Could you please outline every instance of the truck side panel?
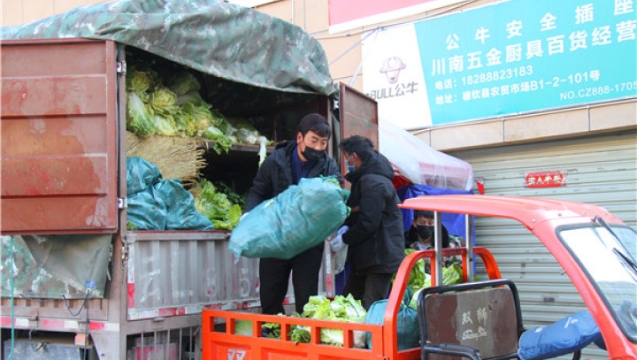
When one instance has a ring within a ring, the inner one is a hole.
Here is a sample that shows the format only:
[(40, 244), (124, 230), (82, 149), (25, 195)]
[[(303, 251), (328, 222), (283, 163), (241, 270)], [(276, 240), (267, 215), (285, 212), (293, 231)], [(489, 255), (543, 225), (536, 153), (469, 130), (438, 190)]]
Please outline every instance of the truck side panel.
[(229, 231), (140, 231), (127, 233), (128, 262), (127, 299), (128, 310), (127, 315), (128, 320), (150, 319), (162, 317), (200, 313), (204, 308), (227, 309), (241, 309), (258, 306), (258, 259), (235, 258), (228, 249)]
[(3, 234), (43, 234), (93, 232), (115, 232), (117, 228), (117, 178), (116, 79), (115, 46), (113, 42), (74, 39), (54, 41), (5, 41), (1, 43), (2, 80), (0, 133), (1, 143), (2, 188), (0, 194), (2, 202), (2, 217), (1, 228)]

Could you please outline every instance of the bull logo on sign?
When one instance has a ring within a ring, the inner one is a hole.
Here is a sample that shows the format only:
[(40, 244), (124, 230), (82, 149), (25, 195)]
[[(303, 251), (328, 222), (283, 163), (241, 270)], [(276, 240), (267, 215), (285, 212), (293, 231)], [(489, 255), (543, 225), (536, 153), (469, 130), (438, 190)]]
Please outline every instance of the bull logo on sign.
[(406, 67), (406, 66), (400, 58), (396, 57), (389, 57), (383, 64), (383, 65), (379, 71), (385, 74), (389, 83), (392, 84), (397, 82), (400, 71)]

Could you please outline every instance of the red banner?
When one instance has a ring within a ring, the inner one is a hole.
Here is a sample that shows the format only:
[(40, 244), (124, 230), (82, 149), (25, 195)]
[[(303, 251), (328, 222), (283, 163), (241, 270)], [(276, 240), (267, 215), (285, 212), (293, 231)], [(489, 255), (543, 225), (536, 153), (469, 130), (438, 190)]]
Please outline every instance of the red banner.
[(555, 187), (566, 186), (566, 174), (561, 171), (552, 171), (548, 172), (535, 172), (527, 173), (525, 177), (525, 183), (526, 187), (533, 188), (538, 188)]

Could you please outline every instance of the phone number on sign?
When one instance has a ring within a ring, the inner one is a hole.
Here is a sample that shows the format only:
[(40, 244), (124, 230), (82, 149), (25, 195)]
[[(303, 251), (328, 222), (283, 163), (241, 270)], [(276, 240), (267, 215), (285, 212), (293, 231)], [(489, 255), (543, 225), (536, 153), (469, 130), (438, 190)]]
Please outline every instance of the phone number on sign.
[(471, 85), (515, 78), (520, 77), (529, 76), (533, 74), (533, 67), (529, 65), (513, 68), (493, 71), (476, 74), (468, 76), (463, 76), (461, 80), (463, 85)]

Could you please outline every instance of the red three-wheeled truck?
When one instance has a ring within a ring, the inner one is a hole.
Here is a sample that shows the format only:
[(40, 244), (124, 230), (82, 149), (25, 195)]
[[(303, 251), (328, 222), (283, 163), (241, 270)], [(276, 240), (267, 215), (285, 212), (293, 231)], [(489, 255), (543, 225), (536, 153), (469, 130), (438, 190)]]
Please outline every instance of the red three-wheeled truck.
[[(441, 239), (437, 239), (435, 250), (416, 251), (406, 257), (398, 271), (387, 304), (382, 324), (323, 321), (290, 317), (209, 310), (203, 312), (203, 359), (378, 359), (391, 360), (441, 358), (498, 359), (515, 358), (536, 360), (571, 354), (577, 359), (583, 346), (596, 346), (606, 351), (609, 359), (637, 359), (637, 233), (602, 207), (561, 200), (489, 195), (443, 195), (421, 197), (405, 200), (401, 207), (406, 209), (434, 211), (438, 227), (442, 213), (467, 214), (467, 230), (478, 217), (495, 217), (515, 220), (537, 237), (563, 268), (563, 274), (567, 275), (581, 296), (587, 310), (577, 312), (551, 325), (525, 329), (517, 290), (514, 281), (503, 279), (495, 258), (487, 248), (467, 242), (466, 247), (441, 249)], [(424, 257), (431, 261), (432, 286), (421, 291), (418, 298), (419, 347), (400, 349), (401, 309), (408, 279), (413, 267)], [(442, 256), (463, 256), (463, 284), (442, 285)], [(320, 343), (321, 329), (339, 329), (343, 331), (343, 348)], [(311, 338), (309, 343), (294, 343), (287, 334), (296, 325), (310, 327)], [(281, 325), (281, 338), (274, 339), (263, 336), (262, 325), (273, 322)], [(239, 320), (251, 320), (253, 336), (238, 335), (235, 331)], [(367, 332), (370, 340), (365, 348), (356, 348), (356, 334)]]

